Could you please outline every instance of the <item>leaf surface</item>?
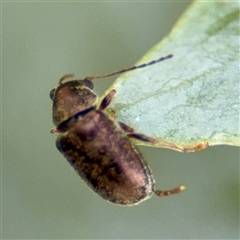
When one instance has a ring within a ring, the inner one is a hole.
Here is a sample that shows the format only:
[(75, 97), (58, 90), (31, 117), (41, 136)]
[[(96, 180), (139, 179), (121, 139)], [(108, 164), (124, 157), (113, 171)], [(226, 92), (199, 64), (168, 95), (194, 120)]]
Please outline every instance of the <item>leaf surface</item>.
[[(213, 1), (207, 2), (195, 1), (186, 11), (174, 27), (170, 34), (148, 52), (136, 65), (149, 62), (162, 56), (173, 54), (174, 58), (140, 69), (122, 74), (106, 92), (105, 96), (112, 88), (117, 91), (116, 96), (108, 108), (116, 112), (117, 120), (125, 123), (134, 128), (135, 132), (144, 134), (159, 140), (159, 144), (149, 144), (155, 146), (161, 146), (161, 141), (172, 143), (184, 149), (193, 150), (203, 148), (207, 145), (215, 145), (224, 144), (240, 146), (239, 131), (239, 108), (240, 104), (239, 89), (239, 2)], [(146, 145), (150, 145), (143, 142), (137, 142)]]

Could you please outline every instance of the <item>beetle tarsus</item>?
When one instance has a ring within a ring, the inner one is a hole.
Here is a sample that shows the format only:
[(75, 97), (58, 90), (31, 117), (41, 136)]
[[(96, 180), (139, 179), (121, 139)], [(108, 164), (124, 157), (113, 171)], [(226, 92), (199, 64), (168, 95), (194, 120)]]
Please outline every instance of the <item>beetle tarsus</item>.
[(172, 189), (166, 190), (155, 190), (155, 194), (160, 197), (169, 196), (169, 195), (178, 194), (184, 190), (185, 190), (186, 187), (182, 185), (181, 185), (177, 187)]
[(51, 135), (52, 134), (54, 134), (59, 132), (56, 127), (52, 128), (50, 130)]

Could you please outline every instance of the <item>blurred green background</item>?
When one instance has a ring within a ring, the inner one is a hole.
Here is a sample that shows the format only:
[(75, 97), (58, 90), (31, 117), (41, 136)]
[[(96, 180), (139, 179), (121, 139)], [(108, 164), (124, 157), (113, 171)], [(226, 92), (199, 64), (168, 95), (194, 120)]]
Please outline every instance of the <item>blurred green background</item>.
[[(112, 72), (132, 65), (168, 33), (185, 8), (189, 5), (190, 1), (177, 1), (173, 2), (2, 2), (2, 123), (3, 127), (2, 158), (2, 239), (156, 239), (239, 239), (239, 148), (226, 146), (212, 147), (197, 153), (180, 153), (165, 149), (157, 149), (145, 147), (139, 147), (152, 169), (156, 180), (156, 188), (163, 189), (183, 184), (188, 187), (182, 194), (161, 199), (155, 196), (138, 206), (126, 208), (107, 203), (91, 191), (72, 169), (55, 147), (56, 136), (50, 134), (49, 130), (53, 125), (51, 121), (51, 102), (49, 98), (49, 91), (57, 85), (58, 80), (64, 73), (74, 73), (81, 78), (88, 76)], [(111, 78), (95, 81), (95, 91), (101, 95), (115, 79)]]

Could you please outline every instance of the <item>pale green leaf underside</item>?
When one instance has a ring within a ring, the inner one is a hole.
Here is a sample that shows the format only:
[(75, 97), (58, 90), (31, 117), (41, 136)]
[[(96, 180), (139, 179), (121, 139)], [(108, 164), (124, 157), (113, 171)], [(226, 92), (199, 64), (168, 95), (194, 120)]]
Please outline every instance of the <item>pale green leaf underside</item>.
[(212, 1), (206, 2), (196, 1), (188, 8), (169, 35), (163, 41), (152, 48), (138, 63), (144, 63), (168, 54), (174, 54), (173, 58), (146, 68), (129, 72), (120, 76), (110, 88), (105, 95), (112, 89), (117, 89), (117, 94), (109, 108), (117, 112), (117, 120), (125, 123), (134, 128), (135, 132), (142, 133), (157, 139), (173, 143), (182, 147), (193, 147), (202, 142), (212, 145), (224, 144), (240, 146), (239, 133), (239, 67), (239, 3), (226, 1), (216, 2)]

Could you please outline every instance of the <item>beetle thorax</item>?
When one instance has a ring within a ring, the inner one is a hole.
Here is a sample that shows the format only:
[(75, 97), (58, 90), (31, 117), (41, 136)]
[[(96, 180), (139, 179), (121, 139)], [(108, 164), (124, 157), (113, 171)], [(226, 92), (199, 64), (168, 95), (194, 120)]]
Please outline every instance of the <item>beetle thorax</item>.
[(81, 81), (70, 81), (59, 86), (56, 90), (53, 101), (53, 121), (56, 126), (72, 117), (78, 113), (96, 105), (98, 96), (90, 89), (87, 86), (83, 85)]

